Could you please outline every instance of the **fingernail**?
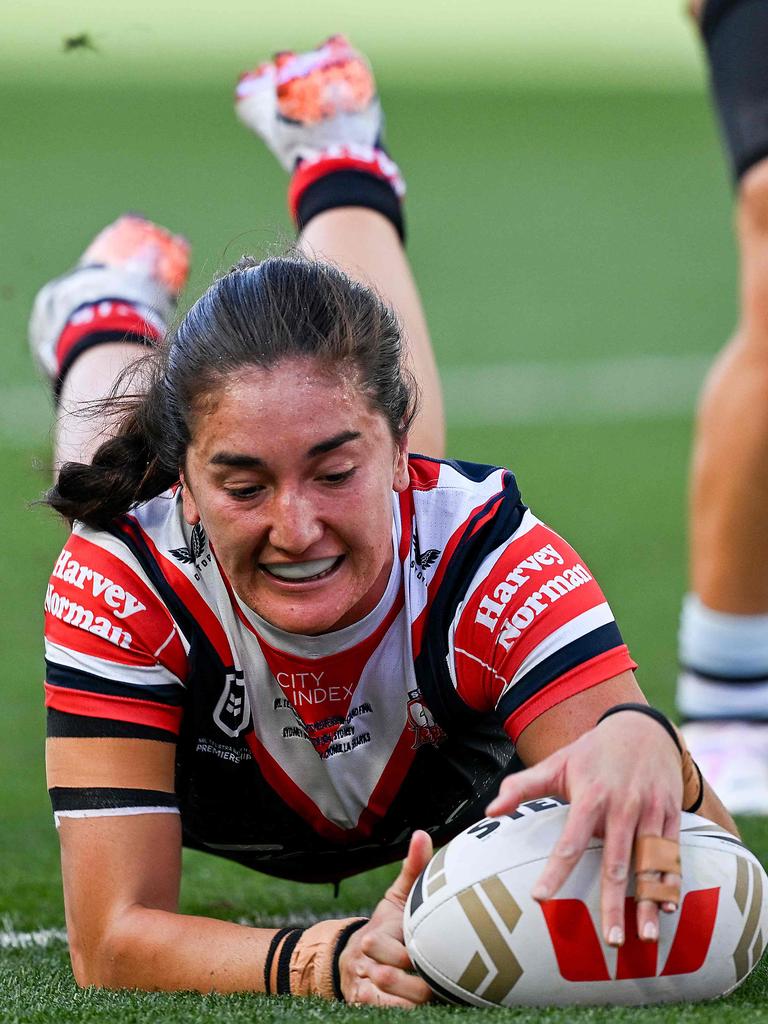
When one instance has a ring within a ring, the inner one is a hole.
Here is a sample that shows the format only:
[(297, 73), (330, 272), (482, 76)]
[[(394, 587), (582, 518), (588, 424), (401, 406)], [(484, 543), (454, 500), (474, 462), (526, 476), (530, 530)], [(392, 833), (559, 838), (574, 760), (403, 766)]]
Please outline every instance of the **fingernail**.
[(671, 913), (677, 911), (677, 904), (672, 902), (668, 902), (663, 904), (662, 908), (664, 912)]
[(642, 931), (642, 938), (647, 941), (655, 941), (658, 937), (658, 928), (654, 922), (646, 922)]
[(537, 901), (542, 901), (548, 899), (550, 896), (550, 891), (548, 887), (538, 882), (534, 887), (531, 894), (533, 899)]
[(608, 944), (612, 946), (622, 946), (624, 939), (624, 937), (622, 928), (618, 926), (613, 926), (608, 933)]

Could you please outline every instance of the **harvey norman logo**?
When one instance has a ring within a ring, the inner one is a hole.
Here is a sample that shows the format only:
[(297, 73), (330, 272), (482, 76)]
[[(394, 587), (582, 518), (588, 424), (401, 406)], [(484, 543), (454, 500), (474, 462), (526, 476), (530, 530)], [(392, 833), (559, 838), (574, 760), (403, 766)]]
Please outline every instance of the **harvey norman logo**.
[[(87, 598), (101, 599), (115, 619), (124, 620), (146, 608), (134, 595), (108, 577), (79, 562), (65, 549), (58, 558), (52, 574), (52, 580), (58, 579), (83, 592)], [(45, 610), (66, 623), (100, 636), (119, 647), (129, 648), (132, 640), (131, 634), (106, 616), (99, 616), (78, 602), (57, 592), (54, 583), (50, 582), (47, 589), (45, 601)]]
[(552, 576), (550, 567), (564, 565), (564, 558), (552, 544), (547, 544), (518, 563), (494, 589), (491, 595), (485, 594), (481, 600), (474, 621), (493, 632), (520, 588), (537, 575), (550, 577), (510, 616), (503, 619), (497, 641), (507, 651), (539, 615), (563, 596), (591, 581), (593, 577), (583, 565), (577, 564)]

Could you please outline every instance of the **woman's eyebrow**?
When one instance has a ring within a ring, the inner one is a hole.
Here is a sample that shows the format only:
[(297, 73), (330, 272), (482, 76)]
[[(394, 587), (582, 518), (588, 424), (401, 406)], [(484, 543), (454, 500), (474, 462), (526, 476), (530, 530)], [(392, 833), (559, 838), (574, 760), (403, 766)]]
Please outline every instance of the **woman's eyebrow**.
[[(223, 451), (212, 456), (209, 462), (214, 465), (222, 465), (237, 468), (261, 468), (265, 466), (264, 460), (256, 456), (233, 452)], [(362, 436), (360, 432), (354, 431), (347, 431), (320, 442), (309, 449), (306, 454), (306, 458), (310, 459), (329, 452), (351, 441), (358, 439)]]
[(209, 464), (230, 466), (236, 468), (256, 468), (264, 466), (264, 461), (257, 457), (240, 453), (236, 453), (224, 451), (214, 454), (209, 461)]
[(324, 454), (333, 450), (348, 442), (361, 438), (361, 433), (356, 431), (348, 431), (339, 434), (325, 441), (320, 442), (309, 449), (307, 453), (307, 458), (312, 458), (318, 455)]

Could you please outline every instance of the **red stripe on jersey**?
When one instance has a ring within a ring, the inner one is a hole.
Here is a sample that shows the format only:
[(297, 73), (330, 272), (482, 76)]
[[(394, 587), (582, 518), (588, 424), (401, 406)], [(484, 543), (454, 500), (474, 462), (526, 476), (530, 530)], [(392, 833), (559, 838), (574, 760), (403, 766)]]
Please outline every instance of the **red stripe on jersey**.
[(412, 489), (423, 491), (434, 490), (438, 485), (441, 467), (440, 462), (413, 455), (409, 458), (408, 467)]
[(604, 652), (574, 668), (538, 692), (508, 717), (505, 723), (505, 729), (511, 740), (516, 743), (523, 730), (542, 714), (570, 697), (637, 667), (631, 658), (627, 646), (622, 644), (614, 649)]
[[(404, 589), (402, 585), (392, 606), (377, 629), (354, 647), (328, 656), (313, 658), (288, 653), (272, 647), (253, 627), (244, 615), (228, 586), (233, 609), (245, 626), (256, 638), (270, 670), (285, 696), (306, 726), (332, 718), (345, 718), (353, 701), (357, 685), (369, 660), (382, 641), (404, 607)], [(315, 737), (317, 750), (322, 754), (335, 738), (338, 724), (318, 731)], [(306, 700), (309, 691), (310, 700)]]
[(329, 820), (312, 800), (271, 755), (251, 730), (245, 737), (249, 747), (265, 779), (285, 803), (309, 824), (316, 833), (333, 842), (344, 844), (368, 837), (379, 819), (385, 815), (392, 801), (397, 794), (412, 763), (415, 752), (412, 744), (410, 731), (407, 724), (366, 806), (362, 812), (355, 827), (344, 829)]
[(536, 525), (519, 539), (513, 541), (502, 551), (484, 583), (477, 587), (463, 609), (455, 631), (456, 662), (461, 661), (460, 695), (471, 706), (479, 710), (495, 706), (502, 689), (513, 677), (527, 656), (558, 629), (583, 613), (605, 602), (603, 593), (574, 550), (561, 538), (547, 527)]
[(104, 300), (78, 310), (64, 328), (57, 342), (56, 349), (57, 364), (61, 366), (75, 346), (82, 340), (90, 335), (105, 333), (118, 333), (155, 341), (160, 339), (161, 333), (154, 324), (149, 323), (132, 304), (121, 301)]
[(142, 540), (149, 550), (160, 571), (197, 624), (212, 644), (224, 666), (230, 666), (235, 664), (226, 633), (221, 623), (197, 590), (192, 581), (167, 557), (159, 550), (150, 536), (141, 526), (135, 516), (128, 514), (115, 521), (115, 525), (121, 530)]
[(405, 563), (408, 558), (412, 540), (414, 513), (413, 493), (411, 487), (399, 493), (399, 505), (401, 528), (401, 534), (398, 552), (398, 559), (401, 564)]
[(471, 510), (467, 516), (451, 536), (444, 548), (437, 569), (427, 587), (427, 601), (422, 611), (414, 622), (412, 628), (414, 659), (420, 653), (424, 630), (435, 597), (439, 590), (448, 567), (459, 543), (463, 536), (469, 522), (492, 500), (492, 506), (473, 528), (472, 534), (498, 512), (500, 500), (493, 501), (494, 497), (499, 499), (500, 491)]
[(73, 534), (58, 558), (49, 582), (45, 600), (46, 622), (46, 637), (53, 642), (74, 651), (124, 665), (150, 666), (159, 663), (183, 680), (187, 671), (186, 653), (174, 628), (173, 619), (160, 599), (133, 570), (112, 553), (77, 534)]
[(156, 727), (178, 734), (180, 729), (183, 712), (182, 707), (170, 706), (141, 699), (126, 698), (77, 690), (56, 686), (45, 683), (45, 706), (63, 712), (89, 717), (102, 718)]

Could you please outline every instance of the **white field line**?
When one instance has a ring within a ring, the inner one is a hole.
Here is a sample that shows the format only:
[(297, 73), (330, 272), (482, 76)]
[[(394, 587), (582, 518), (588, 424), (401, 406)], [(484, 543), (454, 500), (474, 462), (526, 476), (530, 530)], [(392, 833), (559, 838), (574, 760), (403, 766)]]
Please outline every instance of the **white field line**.
[(601, 360), (547, 363), (512, 363), (446, 368), (442, 373), (448, 424), (454, 427), (474, 427), (565, 422), (591, 422), (662, 418), (668, 416), (688, 416), (693, 410), (703, 379), (712, 359), (698, 353), (619, 357)]
[[(30, 931), (20, 931), (13, 929), (7, 921), (0, 929), (0, 949), (46, 948), (56, 944), (67, 943), (67, 934), (65, 928), (47, 928)], [(248, 926), (270, 928), (291, 927), (305, 927), (318, 921), (320, 917), (317, 913), (306, 909), (278, 915), (255, 915), (251, 917), (238, 919), (237, 923)], [(369, 907), (351, 912), (349, 916), (369, 917), (373, 909)]]
[[(443, 369), (442, 374), (448, 422), (450, 427), (484, 427), (527, 424), (616, 421), (690, 415), (711, 357), (698, 354), (671, 354), (621, 357), (599, 360), (564, 362), (508, 362), (497, 364), (454, 366)], [(51, 404), (42, 385), (0, 386), (0, 440), (16, 444), (36, 444), (51, 435)]]

